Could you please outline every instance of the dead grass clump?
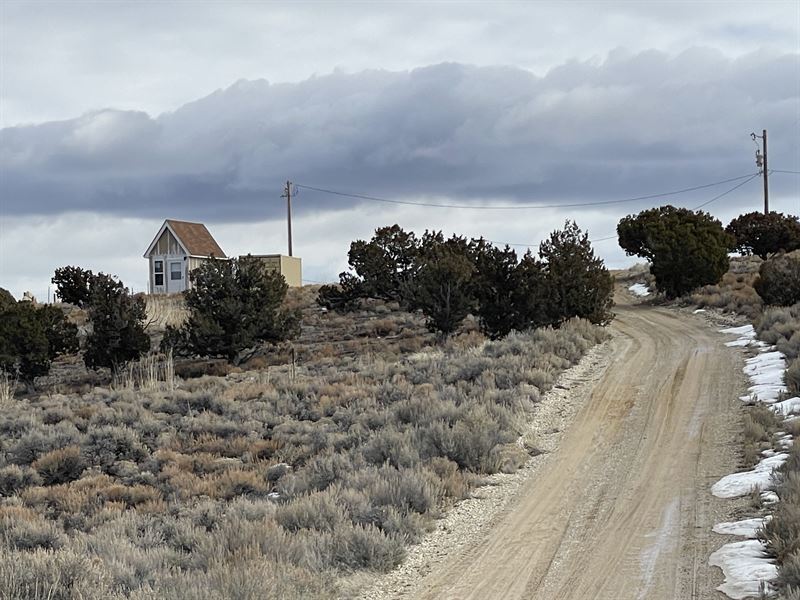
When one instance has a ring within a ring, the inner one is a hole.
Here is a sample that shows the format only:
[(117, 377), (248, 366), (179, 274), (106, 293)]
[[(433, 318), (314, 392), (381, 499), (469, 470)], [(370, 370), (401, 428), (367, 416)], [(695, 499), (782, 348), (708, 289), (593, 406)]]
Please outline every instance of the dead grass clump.
[(776, 583), (783, 591), (782, 597), (786, 600), (800, 600), (800, 551), (796, 551), (787, 555), (784, 559), (778, 572)]
[(66, 483), (78, 479), (86, 466), (85, 461), (79, 446), (68, 446), (68, 447), (51, 451), (43, 455), (31, 465), (40, 475), (45, 485), (50, 485)]
[(690, 295), (691, 302), (702, 308), (710, 307), (720, 309), (725, 312), (741, 314), (753, 319), (759, 315), (763, 306), (763, 301), (754, 288), (754, 284), (758, 276), (757, 267), (755, 272), (747, 271), (734, 272), (730, 271), (724, 275), (720, 283), (716, 285), (709, 285), (700, 288)]
[(14, 399), (14, 395), (17, 383), (15, 379), (11, 377), (4, 371), (0, 371), (0, 409), (9, 406)]
[(0, 496), (5, 497), (10, 497), (29, 487), (41, 485), (42, 481), (37, 472), (29, 467), (21, 467), (17, 465), (9, 465), (0, 468)]
[(332, 532), (342, 524), (346, 519), (344, 511), (336, 502), (332, 494), (328, 491), (299, 498), (288, 504), (279, 507), (275, 514), (275, 521), (289, 532), (296, 532), (302, 529), (310, 529), (320, 531)]
[(790, 359), (796, 359), (800, 354), (800, 302), (790, 307), (771, 307), (765, 310), (761, 317), (755, 323), (756, 330), (759, 338), (767, 343), (776, 345), (777, 349), (782, 352)]
[(800, 357), (794, 359), (788, 367), (785, 373), (784, 380), (790, 395), (800, 396)]
[(139, 462), (150, 456), (147, 448), (142, 444), (136, 431), (126, 426), (113, 426), (109, 425), (88, 429), (86, 441), (83, 445), (83, 450), (90, 464), (106, 469), (110, 468), (116, 461), (124, 461)]
[(29, 465), (42, 455), (55, 449), (78, 444), (82, 437), (72, 424), (59, 423), (60, 425), (37, 428), (23, 435), (12, 444), (8, 452), (9, 462), (20, 465)]
[(290, 600), (325, 600), (339, 596), (333, 576), (321, 577), (315, 572), (288, 564), (274, 562), (251, 552), (240, 554), (230, 559), (214, 561), (206, 571), (194, 574), (175, 572), (166, 574), (147, 590), (138, 590), (130, 596), (131, 600), (161, 600), (165, 598), (172, 600)]
[(228, 500), (238, 496), (257, 496), (266, 494), (268, 490), (265, 478), (260, 474), (256, 472), (237, 469), (225, 471), (213, 480), (211, 491), (212, 497)]
[(94, 599), (122, 600), (123, 596), (112, 589), (109, 575), (101, 563), (80, 555), (71, 550), (54, 551), (39, 549), (32, 551), (20, 551), (0, 548), (0, 597), (18, 600), (59, 600)]
[(145, 485), (139, 485), (129, 486), (114, 484), (102, 490), (101, 495), (104, 500), (111, 502), (118, 502), (123, 503), (127, 506), (132, 507), (148, 503), (156, 502), (161, 500), (161, 492), (153, 487)]
[(759, 537), (765, 544), (767, 552), (778, 562), (778, 574), (777, 583), (779, 590), (784, 591), (788, 588), (800, 586), (800, 514), (800, 441), (796, 441), (789, 450), (789, 458), (776, 472), (774, 479), (776, 484), (775, 490), (781, 501), (775, 505), (772, 518), (759, 533)]
[(16, 519), (10, 516), (5, 516), (0, 522), (0, 537), (5, 547), (18, 550), (31, 550), (39, 548), (50, 550), (61, 548), (64, 544), (66, 537), (60, 527), (53, 523), (40, 518), (34, 519)]

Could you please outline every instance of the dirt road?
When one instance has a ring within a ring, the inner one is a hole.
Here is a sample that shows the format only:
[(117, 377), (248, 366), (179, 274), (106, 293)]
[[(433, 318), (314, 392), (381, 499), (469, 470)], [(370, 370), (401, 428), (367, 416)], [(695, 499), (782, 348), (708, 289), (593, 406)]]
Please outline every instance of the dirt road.
[(558, 450), (537, 477), (531, 478), (478, 544), (450, 557), (414, 586), (419, 599), (615, 599), (681, 599), (724, 598), (713, 588), (720, 583), (720, 572), (707, 566), (707, 557), (721, 542), (710, 533), (714, 522), (729, 516), (730, 506), (710, 496), (709, 485), (736, 467), (734, 440), (737, 433), (740, 357), (721, 343), (721, 336), (697, 317), (646, 306), (618, 306), (613, 345), (615, 358), (564, 436)]

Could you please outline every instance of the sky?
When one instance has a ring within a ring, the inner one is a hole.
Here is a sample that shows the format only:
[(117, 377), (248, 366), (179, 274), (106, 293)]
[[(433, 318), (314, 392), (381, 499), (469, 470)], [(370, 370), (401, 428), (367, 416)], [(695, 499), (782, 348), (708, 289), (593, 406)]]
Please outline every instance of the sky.
[[(634, 263), (610, 238), (620, 217), (666, 203), (708, 210), (725, 223), (738, 214), (763, 208), (761, 179), (745, 177), (757, 172), (750, 133), (768, 129), (770, 168), (800, 172), (800, 5), (796, 2), (161, 2), (1, 0), (0, 5), (0, 284), (18, 297), (27, 289), (44, 300), (54, 268), (69, 264), (115, 274), (136, 291), (146, 289), (147, 264), (142, 255), (165, 218), (204, 221), (227, 254), (286, 252), (286, 225), (282, 186), (289, 179), (300, 187), (293, 204), (293, 241), (308, 281), (332, 281), (345, 267), (349, 242), (369, 237), (376, 227), (395, 223), (417, 232), (434, 229), (533, 248), (569, 218), (586, 230), (610, 268)], [(800, 175), (776, 172), (770, 175), (771, 208), (785, 213), (800, 214)], [(689, 192), (626, 202), (618, 201), (723, 182)], [(311, 188), (394, 201), (364, 200)]]

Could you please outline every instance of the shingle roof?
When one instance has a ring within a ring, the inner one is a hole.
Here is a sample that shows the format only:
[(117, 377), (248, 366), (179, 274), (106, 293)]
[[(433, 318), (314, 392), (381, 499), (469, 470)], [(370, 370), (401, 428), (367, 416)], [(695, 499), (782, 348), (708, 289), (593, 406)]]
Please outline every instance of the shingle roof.
[(225, 254), (206, 228), (202, 223), (195, 223), (173, 220), (168, 219), (166, 222), (175, 234), (180, 242), (190, 255), (206, 257), (212, 255), (217, 258), (226, 258)]

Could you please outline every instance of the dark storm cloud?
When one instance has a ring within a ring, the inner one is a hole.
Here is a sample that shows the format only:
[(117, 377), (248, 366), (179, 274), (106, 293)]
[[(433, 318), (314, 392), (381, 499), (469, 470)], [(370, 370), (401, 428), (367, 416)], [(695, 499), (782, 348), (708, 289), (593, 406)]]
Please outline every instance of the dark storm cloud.
[[(403, 72), (369, 71), (351, 75), (338, 73), (288, 85), (245, 80), (154, 119), (142, 112), (102, 110), (72, 120), (9, 128), (0, 131), (0, 187), (5, 215), (50, 214), (80, 210), (144, 217), (170, 217), (235, 221), (274, 216), (283, 209), (278, 197), (284, 180), (392, 198), (500, 199), (505, 202), (566, 202), (573, 199), (598, 200), (679, 188), (755, 171), (750, 130), (770, 129), (772, 167), (795, 169), (800, 162), (797, 144), (800, 93), (798, 56), (755, 53), (732, 60), (713, 50), (697, 48), (672, 56), (654, 50), (634, 54), (613, 51), (605, 61), (569, 61), (538, 77), (523, 69), (442, 64)], [(297, 204), (298, 211), (345, 208), (354, 202), (305, 190)], [(796, 191), (796, 180), (773, 178), (774, 194)]]

